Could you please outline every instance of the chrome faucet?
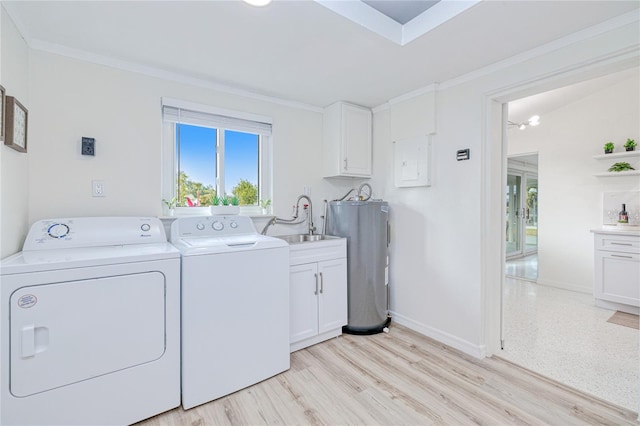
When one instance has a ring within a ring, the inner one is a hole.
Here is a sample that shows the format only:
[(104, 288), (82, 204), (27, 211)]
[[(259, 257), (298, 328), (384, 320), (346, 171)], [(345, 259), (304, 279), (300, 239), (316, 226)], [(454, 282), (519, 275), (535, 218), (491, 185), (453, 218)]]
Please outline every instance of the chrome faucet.
[(308, 213), (308, 234), (313, 236), (316, 229), (313, 224), (312, 205), (312, 201), (308, 196), (303, 194), (299, 196), (294, 207), (293, 216), (291, 219), (285, 219), (277, 217), (274, 217), (268, 221), (261, 232), (261, 234), (266, 235), (267, 231), (270, 226), (278, 224), (287, 225), (297, 225), (303, 223), (305, 219), (298, 219), (299, 215), (299, 207), (300, 201), (304, 198), (308, 203), (309, 208)]
[(312, 206), (312, 202), (310, 198), (306, 195), (303, 194), (298, 197), (296, 204), (296, 209), (300, 208), (299, 207), (299, 204), (302, 199), (306, 199), (308, 202), (309, 209), (308, 214), (308, 231), (309, 235), (313, 235), (316, 229), (313, 224)]

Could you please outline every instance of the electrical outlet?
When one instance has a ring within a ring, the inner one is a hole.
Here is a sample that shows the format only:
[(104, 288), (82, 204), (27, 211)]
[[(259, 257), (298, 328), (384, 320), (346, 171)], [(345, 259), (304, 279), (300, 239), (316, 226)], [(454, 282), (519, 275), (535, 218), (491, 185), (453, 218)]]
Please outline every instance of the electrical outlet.
[(82, 137), (82, 146), (81, 153), (82, 155), (86, 155), (95, 156), (95, 138)]
[(106, 197), (104, 181), (100, 180), (92, 180), (92, 196), (95, 197)]

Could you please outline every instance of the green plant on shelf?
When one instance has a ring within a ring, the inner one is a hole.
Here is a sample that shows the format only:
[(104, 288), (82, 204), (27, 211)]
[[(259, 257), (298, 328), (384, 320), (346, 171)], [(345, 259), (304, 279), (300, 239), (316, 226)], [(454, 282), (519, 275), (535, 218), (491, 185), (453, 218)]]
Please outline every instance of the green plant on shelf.
[(625, 171), (636, 170), (627, 162), (618, 162), (614, 164), (607, 170), (610, 172), (620, 172)]
[(605, 154), (612, 153), (614, 149), (615, 146), (613, 142), (606, 142), (604, 145), (604, 150)]
[(637, 145), (637, 143), (632, 139), (627, 139), (627, 140), (624, 145), (626, 151), (633, 151)]

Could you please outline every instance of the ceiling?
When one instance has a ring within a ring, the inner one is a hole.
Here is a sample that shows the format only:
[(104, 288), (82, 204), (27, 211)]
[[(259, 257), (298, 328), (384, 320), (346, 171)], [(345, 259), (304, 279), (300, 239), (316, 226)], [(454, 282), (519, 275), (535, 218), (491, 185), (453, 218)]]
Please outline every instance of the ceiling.
[[(540, 115), (540, 126), (544, 126), (544, 115), (576, 102), (585, 97), (606, 89), (611, 86), (631, 78), (640, 79), (640, 68), (632, 68), (627, 70), (611, 74), (553, 90), (516, 100), (509, 103), (508, 116), (508, 120), (515, 123), (526, 123), (529, 118), (535, 115)], [(512, 129), (517, 130), (515, 127), (509, 127)]]
[[(341, 99), (371, 108), (414, 90), (457, 77), (638, 8), (640, 1), (471, 1), (472, 6), (407, 44), (400, 45), (344, 17), (316, 1), (275, 1), (267, 7), (255, 8), (238, 0), (218, 1), (55, 1), (5, 1), (1, 2), (27, 41), (33, 48), (95, 58), (104, 63), (111, 61), (147, 69), (155, 69), (259, 94), (319, 107)], [(356, 3), (337, 0), (330, 3)], [(429, 14), (434, 7), (420, 15)]]

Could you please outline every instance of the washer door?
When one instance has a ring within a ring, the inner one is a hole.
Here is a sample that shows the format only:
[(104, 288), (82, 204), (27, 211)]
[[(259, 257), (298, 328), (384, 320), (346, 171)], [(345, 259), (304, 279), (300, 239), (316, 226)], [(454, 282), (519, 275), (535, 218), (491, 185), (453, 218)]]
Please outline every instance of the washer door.
[(64, 282), (23, 287), (15, 291), (10, 298), (10, 342), (11, 348), (10, 385), (11, 393), (17, 397), (24, 397), (152, 361), (161, 357), (165, 349), (165, 277), (160, 271), (135, 274)]

